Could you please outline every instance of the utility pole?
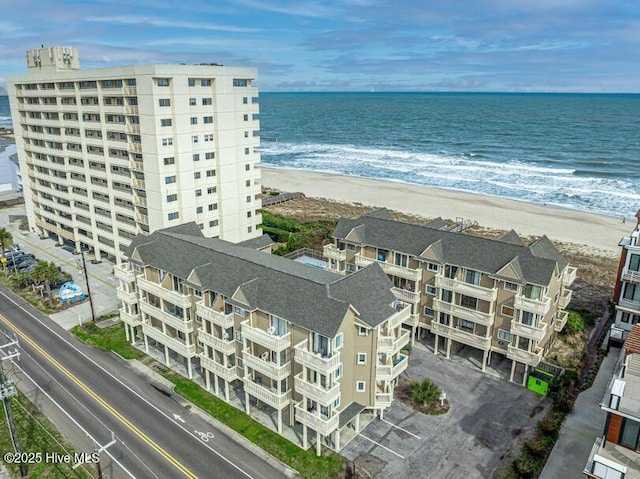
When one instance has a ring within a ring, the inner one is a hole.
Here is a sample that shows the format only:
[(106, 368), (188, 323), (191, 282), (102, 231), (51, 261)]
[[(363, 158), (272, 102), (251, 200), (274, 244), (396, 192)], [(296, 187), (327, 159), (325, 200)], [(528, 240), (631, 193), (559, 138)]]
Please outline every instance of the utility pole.
[[(19, 357), (19, 352), (17, 351), (18, 341), (14, 340), (6, 344), (0, 346), (0, 350), (3, 354), (0, 360), (0, 395), (4, 405), (6, 418), (9, 428), (10, 434), (14, 448), (15, 453), (21, 454), (21, 451), (15, 425), (14, 418), (12, 414), (10, 399), (17, 394), (14, 382), (9, 378), (5, 376), (2, 361)], [(26, 462), (20, 461), (20, 473), (22, 478), (27, 476), (28, 470)], [(7, 349), (12, 346), (17, 347), (13, 352)], [(4, 348), (9, 352), (5, 354)]]
[(84, 252), (81, 247), (81, 252), (83, 268), (84, 272), (87, 290), (87, 297), (88, 295), (91, 310), (91, 314), (93, 322), (95, 323), (96, 319), (94, 309), (94, 307), (90, 290), (89, 279), (88, 273), (87, 271), (85, 259)]

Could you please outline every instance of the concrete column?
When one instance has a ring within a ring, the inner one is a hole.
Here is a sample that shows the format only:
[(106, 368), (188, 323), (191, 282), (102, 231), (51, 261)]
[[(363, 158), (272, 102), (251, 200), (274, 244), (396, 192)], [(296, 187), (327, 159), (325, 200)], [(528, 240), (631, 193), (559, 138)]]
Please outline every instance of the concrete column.
[(446, 358), (449, 359), (450, 359), (450, 355), (451, 347), (452, 340), (449, 338), (447, 338), (446, 343)]
[(415, 340), (417, 328), (416, 326), (412, 326), (411, 343), (412, 347), (415, 344)]
[[(130, 335), (131, 337), (129, 330), (130, 326), (126, 323), (124, 323), (125, 329), (124, 327), (125, 331), (126, 340), (129, 341), (130, 341)], [(132, 342), (133, 344), (133, 341)]]
[(187, 364), (188, 376), (189, 379), (193, 379), (192, 364), (192, 360), (188, 356), (187, 360)]
[(341, 447), (340, 444), (340, 431), (341, 430), (337, 429), (335, 431), (335, 444), (336, 452), (340, 452)]
[(210, 371), (207, 369), (205, 369), (205, 382), (207, 391), (209, 391), (211, 390)]
[(282, 434), (282, 409), (278, 409), (278, 421), (277, 430), (279, 434)]
[(522, 386), (526, 386), (527, 377), (529, 369), (529, 365), (527, 365), (525, 364), (524, 374), (523, 375)]
[(225, 399), (228, 403), (229, 401), (229, 381), (225, 381)]
[(214, 388), (216, 396), (219, 396), (219, 377), (215, 374), (213, 374), (214, 380)]
[(170, 366), (170, 359), (169, 352), (169, 348), (165, 345), (164, 347), (165, 363), (168, 366)]
[(322, 435), (316, 432), (316, 452), (317, 456), (321, 456), (322, 450), (321, 451), (322, 446), (321, 445)]
[(292, 428), (295, 424), (295, 418), (294, 420), (295, 414), (295, 410), (293, 402), (292, 401), (289, 405), (289, 424)]
[(379, 417), (381, 421), (382, 420), (384, 419), (383, 414), (384, 416), (384, 410), (385, 409), (381, 408), (379, 413)]
[(434, 350), (434, 354), (438, 355), (439, 341), (439, 335), (437, 334), (435, 334)]
[(516, 365), (516, 361), (514, 360), (512, 360), (512, 365), (511, 367), (510, 380), (508, 381), (513, 382), (515, 370)]
[(486, 370), (488, 356), (488, 352), (486, 349), (483, 353), (482, 370), (484, 373)]
[(149, 351), (148, 338), (146, 334), (143, 334), (145, 350), (146, 353), (149, 354)]
[(250, 397), (248, 392), (245, 392), (245, 410), (246, 414), (250, 415), (250, 403), (249, 401)]
[(355, 423), (355, 427), (356, 433), (359, 433), (360, 431), (360, 412), (357, 416), (356, 414)]
[(303, 448), (305, 451), (308, 447), (308, 435), (307, 426), (303, 424)]

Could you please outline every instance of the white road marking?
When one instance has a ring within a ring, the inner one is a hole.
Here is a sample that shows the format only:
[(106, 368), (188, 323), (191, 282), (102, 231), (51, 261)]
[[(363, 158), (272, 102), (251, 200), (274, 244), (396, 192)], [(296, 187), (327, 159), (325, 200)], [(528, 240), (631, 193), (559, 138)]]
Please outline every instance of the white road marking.
[(402, 460), (405, 457), (401, 455), (387, 447), (367, 437), (360, 433), (358, 436), (368, 440), (369, 441), (386, 450), (401, 458)]
[(407, 430), (388, 421), (384, 419), (382, 419), (380, 420), (390, 425), (395, 428), (399, 429), (412, 436), (418, 439), (421, 439), (421, 437)]

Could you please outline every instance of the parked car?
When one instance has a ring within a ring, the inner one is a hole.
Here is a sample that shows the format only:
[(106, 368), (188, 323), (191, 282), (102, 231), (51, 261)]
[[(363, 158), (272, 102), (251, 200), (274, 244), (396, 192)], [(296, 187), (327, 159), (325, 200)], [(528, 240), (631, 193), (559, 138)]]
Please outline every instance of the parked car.
[(13, 266), (19, 270), (20, 270), (25, 266), (29, 264), (35, 264), (38, 262), (30, 255), (26, 255), (21, 258), (15, 261), (14, 262)]
[(21, 253), (16, 253), (12, 256), (7, 256), (7, 260), (6, 264), (8, 267), (12, 267), (14, 263), (15, 263), (28, 256), (26, 253), (20, 252)]
[(34, 262), (32, 263), (27, 263), (27, 265), (20, 268), (18, 270), (24, 273), (31, 273), (37, 264), (38, 263)]

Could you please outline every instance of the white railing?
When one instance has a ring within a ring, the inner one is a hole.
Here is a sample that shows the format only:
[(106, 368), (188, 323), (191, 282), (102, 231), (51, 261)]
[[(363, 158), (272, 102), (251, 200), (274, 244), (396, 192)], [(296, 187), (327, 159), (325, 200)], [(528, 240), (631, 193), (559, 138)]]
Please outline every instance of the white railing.
[[(629, 450), (606, 440), (605, 438), (598, 437), (595, 441), (588, 457), (583, 473), (590, 478), (603, 479), (623, 478), (626, 479), (636, 479), (640, 478), (640, 465), (637, 460), (632, 457), (634, 454)], [(627, 455), (627, 451), (632, 454)], [(624, 464), (619, 463), (622, 460)]]
[(254, 327), (250, 325), (250, 320), (246, 320), (241, 323), (243, 336), (248, 340), (259, 344), (273, 351), (281, 351), (291, 346), (291, 331), (282, 336), (278, 336), (267, 331)]
[(323, 256), (329, 259), (333, 259), (337, 261), (346, 261), (346, 250), (339, 250), (336, 246), (332, 244), (328, 244), (323, 247)]
[(537, 327), (531, 326), (526, 325), (520, 322), (512, 321), (510, 329), (511, 334), (519, 336), (523, 336), (529, 338), (539, 341), (543, 339), (546, 332), (546, 328)]
[(514, 306), (516, 309), (523, 310), (535, 313), (535, 314), (544, 315), (548, 312), (551, 306), (551, 298), (545, 297), (541, 300), (530, 299), (518, 294), (514, 298)]
[(198, 328), (198, 334), (197, 339), (203, 343), (210, 346), (225, 355), (234, 354), (236, 351), (235, 346), (235, 342), (233, 339), (227, 340), (213, 336), (214, 335), (207, 333), (203, 328)]
[(472, 333), (435, 322), (431, 322), (431, 331), (435, 334), (441, 335), (459, 342), (484, 350), (490, 349), (491, 344), (491, 338), (476, 335)]
[(640, 271), (636, 271), (628, 269), (624, 269), (623, 271), (622, 278), (624, 281), (636, 283), (640, 283)]
[(566, 309), (570, 302), (572, 298), (573, 291), (565, 289), (563, 295), (559, 297), (559, 301), (558, 306), (562, 309)]
[(117, 298), (124, 302), (128, 304), (133, 304), (137, 302), (138, 301), (138, 297), (136, 292), (127, 292), (122, 289), (119, 286), (117, 289), (116, 287), (116, 292)]
[(273, 379), (279, 380), (283, 379), (291, 374), (291, 362), (289, 361), (280, 366), (270, 360), (270, 356), (266, 359), (262, 359), (261, 357), (257, 357), (250, 353), (250, 351), (245, 349), (243, 352), (243, 360), (245, 365), (256, 371), (268, 376)]
[(640, 301), (636, 301), (623, 298), (620, 298), (618, 302), (618, 306), (635, 311), (640, 311)]
[[(417, 281), (421, 279), (421, 269), (414, 269), (390, 263), (378, 261), (378, 263), (384, 271), (388, 274), (410, 280)], [(365, 257), (361, 254), (355, 254), (356, 265), (360, 267), (365, 267), (377, 260)]]
[(390, 381), (394, 379), (407, 369), (408, 365), (408, 360), (406, 355), (399, 354), (397, 359), (394, 364), (377, 364), (376, 369), (376, 380)]
[(192, 333), (195, 329), (195, 322), (192, 320), (184, 320), (160, 309), (150, 304), (143, 300), (142, 299), (139, 303), (140, 310), (145, 313), (161, 321), (169, 326), (186, 334)]
[(562, 312), (559, 311), (556, 320), (554, 324), (554, 330), (557, 332), (561, 332), (564, 327), (565, 326), (568, 319), (568, 314), (570, 314), (566, 311)]
[(246, 380), (244, 383), (244, 390), (252, 396), (257, 399), (268, 404), (277, 409), (282, 409), (290, 403), (292, 396), (291, 390), (281, 393), (264, 387), (256, 383)]
[(498, 291), (497, 288), (489, 288), (460, 281), (456, 279), (447, 278), (442, 275), (438, 274), (435, 277), (435, 286), (438, 288), (443, 288), (454, 291), (461, 294), (468, 295), (487, 301), (492, 302), (496, 300)]
[(565, 286), (569, 286), (575, 281), (577, 272), (577, 268), (569, 266), (567, 266), (562, 279), (562, 284)]
[(391, 336), (379, 335), (377, 345), (378, 349), (378, 353), (388, 353), (392, 354), (397, 352), (409, 343), (410, 339), (410, 331), (403, 330), (399, 336)]
[(327, 357), (323, 357), (320, 353), (316, 353), (308, 349), (308, 340), (305, 340), (294, 346), (294, 357), (296, 362), (325, 374), (333, 372), (341, 363), (340, 356), (340, 352), (335, 352), (331, 355)]
[(227, 329), (234, 326), (234, 317), (233, 313), (226, 314), (222, 312), (213, 309), (205, 305), (204, 300), (199, 300), (201, 301), (196, 302), (196, 314), (209, 321), (210, 321), (224, 329)]
[(388, 328), (394, 329), (402, 324), (411, 320), (411, 306), (407, 305), (394, 314), (389, 320)]
[(235, 366), (226, 367), (223, 365), (216, 362), (210, 358), (209, 358), (202, 354), (199, 354), (201, 366), (215, 374), (217, 376), (222, 378), (226, 381), (232, 381), (238, 378), (237, 370)]
[(294, 377), (294, 384), (296, 393), (299, 393), (326, 406), (332, 403), (340, 391), (340, 385), (338, 382), (329, 388), (326, 388), (318, 384), (307, 381), (303, 378), (302, 373), (300, 373)]
[(392, 394), (390, 393), (384, 393), (376, 392), (375, 399), (375, 406), (378, 407), (387, 407), (391, 405), (392, 401)]
[(533, 366), (537, 366), (542, 360), (543, 349), (537, 348), (536, 352), (532, 352), (523, 350), (509, 344), (508, 346), (507, 358), (513, 360), (527, 364)]
[(493, 323), (493, 314), (483, 312), (466, 308), (462, 306), (446, 302), (436, 298), (433, 298), (433, 309), (439, 311), (448, 313), (459, 318), (471, 321), (482, 325), (489, 326)]
[(407, 302), (412, 303), (419, 303), (420, 299), (420, 293), (416, 292), (408, 291), (404, 289), (393, 287), (391, 291), (397, 299)]
[(321, 416), (317, 416), (314, 412), (306, 411), (299, 402), (295, 407), (295, 414), (296, 420), (312, 429), (318, 433), (325, 436), (328, 435), (338, 427), (339, 423), (339, 415), (335, 414), (329, 418), (325, 418)]
[(188, 345), (177, 339), (166, 335), (161, 331), (148, 324), (143, 323), (142, 328), (143, 334), (153, 339), (159, 343), (168, 347), (179, 354), (185, 357), (194, 357), (196, 353), (196, 348), (195, 344)]
[(127, 312), (124, 308), (119, 308), (120, 319), (131, 326), (136, 326), (142, 324), (141, 315), (139, 314), (132, 314)]
[(191, 295), (186, 295), (176, 291), (170, 290), (157, 283), (148, 280), (141, 276), (139, 276), (137, 282), (139, 289), (146, 291), (159, 297), (175, 305), (186, 308), (191, 306)]

